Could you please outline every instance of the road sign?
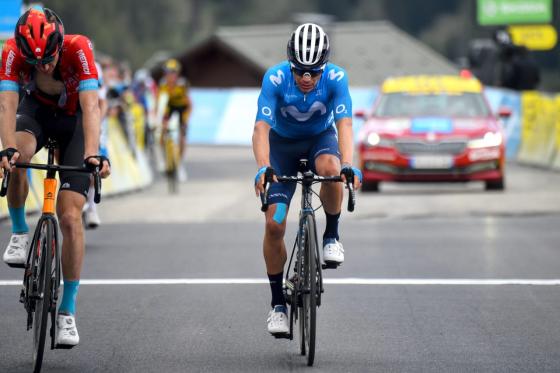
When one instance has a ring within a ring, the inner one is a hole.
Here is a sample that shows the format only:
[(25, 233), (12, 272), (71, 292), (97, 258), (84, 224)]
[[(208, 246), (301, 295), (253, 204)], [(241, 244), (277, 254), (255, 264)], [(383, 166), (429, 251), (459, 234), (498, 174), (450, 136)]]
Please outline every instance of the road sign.
[(557, 33), (555, 28), (550, 25), (528, 25), (524, 26), (511, 26), (507, 28), (514, 44), (524, 46), (531, 50), (541, 50), (541, 51), (553, 49), (556, 45), (557, 41)]
[(521, 24), (529, 24), (550, 23), (552, 20), (552, 0), (477, 0), (477, 17), (479, 25), (498, 25)]
[(21, 14), (22, 0), (0, 0), (0, 38), (12, 37), (16, 23)]

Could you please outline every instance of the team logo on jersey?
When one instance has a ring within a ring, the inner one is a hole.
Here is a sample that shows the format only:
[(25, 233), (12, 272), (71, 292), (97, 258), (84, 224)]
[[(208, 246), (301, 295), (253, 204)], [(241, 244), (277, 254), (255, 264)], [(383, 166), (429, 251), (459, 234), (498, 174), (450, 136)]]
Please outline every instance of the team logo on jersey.
[(336, 113), (339, 114), (343, 113), (347, 113), (347, 110), (345, 105), (343, 104), (341, 104), (337, 106), (335, 110)]
[(7, 58), (5, 71), (6, 75), (10, 75), (11, 73), (13, 62), (16, 56), (15, 52), (11, 50), (10, 51), (8, 54)]
[(91, 74), (90, 71), (89, 66), (86, 55), (82, 49), (80, 49), (77, 53), (79, 58), (82, 65), (83, 70), (86, 75), (90, 75)]
[(270, 75), (270, 77), (269, 77), (272, 84), (277, 87), (279, 85), (282, 83), (284, 76), (284, 75), (283, 71), (279, 70), (278, 70), (276, 75)]
[(289, 114), (298, 121), (303, 122), (309, 120), (316, 112), (320, 112), (320, 115), (324, 115), (327, 111), (326, 107), (323, 103), (319, 101), (315, 101), (311, 106), (307, 112), (300, 112), (295, 106), (291, 105), (286, 107), (282, 107), (280, 110), (283, 116), (285, 117)]
[(342, 71), (340, 71), (336, 72), (335, 69), (331, 69), (328, 73), (329, 79), (331, 80), (335, 80), (340, 81), (345, 75), (346, 74)]
[(261, 113), (265, 116), (271, 119), (273, 118), (272, 115), (272, 111), (270, 107), (266, 106), (265, 106), (261, 109)]

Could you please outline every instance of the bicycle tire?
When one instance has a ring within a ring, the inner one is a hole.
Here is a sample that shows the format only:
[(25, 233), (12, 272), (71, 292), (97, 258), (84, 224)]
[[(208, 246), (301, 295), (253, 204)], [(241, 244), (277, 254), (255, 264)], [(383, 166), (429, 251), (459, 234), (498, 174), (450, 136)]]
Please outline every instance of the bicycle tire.
[(296, 292), (297, 318), (299, 329), (300, 353), (302, 356), (306, 356), (306, 334), (305, 321), (307, 318), (307, 310), (304, 297), (305, 285), (305, 269), (307, 260), (305, 256), (305, 247), (307, 240), (307, 232), (304, 227), (303, 232), (303, 237), (298, 237), (298, 244), (304, 247), (298, 247), (297, 267), (296, 271), (298, 275), (298, 283), (296, 288)]
[(314, 216), (308, 215), (305, 222), (307, 234), (306, 247), (306, 256), (307, 262), (305, 268), (307, 272), (304, 280), (305, 288), (310, 290), (304, 294), (304, 305), (306, 305), (307, 311), (306, 318), (304, 323), (306, 331), (305, 334), (306, 338), (307, 356), (307, 365), (312, 366), (314, 362), (316, 338), (316, 322), (317, 300), (317, 263), (316, 259), (317, 245)]
[(62, 276), (61, 269), (61, 249), (58, 243), (58, 225), (56, 219), (53, 218), (52, 220), (54, 232), (54, 256), (52, 261), (53, 265), (51, 269), (51, 302), (50, 306), (51, 324), (50, 332), (51, 340), (51, 350), (56, 348), (55, 342), (57, 309), (58, 297), (58, 289), (59, 291)]
[(51, 278), (52, 274), (51, 269), (53, 255), (54, 235), (54, 228), (51, 220), (45, 220), (40, 228), (41, 232), (39, 238), (40, 246), (39, 244), (40, 251), (37, 256), (40, 261), (40, 266), (37, 291), (38, 297), (35, 304), (35, 308), (33, 328), (33, 350), (34, 372), (37, 373), (41, 370), (45, 346), (48, 318), (51, 306)]
[(167, 174), (169, 193), (176, 193), (178, 189), (178, 157), (176, 147), (174, 141), (169, 135), (165, 142), (166, 171), (166, 176)]
[(304, 225), (303, 233), (304, 231), (303, 243), (304, 247), (302, 251), (303, 257), (299, 260), (300, 266), (299, 272), (301, 276), (301, 292), (302, 304), (298, 309), (299, 313), (300, 345), (300, 355), (307, 355), (307, 365), (312, 366), (314, 361), (315, 351), (316, 329), (317, 288), (317, 273), (316, 250), (315, 222), (312, 216), (307, 216)]

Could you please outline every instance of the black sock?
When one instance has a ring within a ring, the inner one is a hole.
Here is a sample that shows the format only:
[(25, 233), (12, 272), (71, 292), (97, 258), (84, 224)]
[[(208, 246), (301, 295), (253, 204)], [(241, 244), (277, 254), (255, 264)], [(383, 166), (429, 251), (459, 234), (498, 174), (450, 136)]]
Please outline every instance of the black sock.
[(271, 290), (272, 296), (271, 306), (273, 307), (277, 305), (281, 305), (286, 306), (286, 303), (283, 292), (283, 271), (279, 273), (272, 275), (268, 274), (269, 281)]
[(338, 229), (339, 218), (341, 214), (340, 211), (338, 214), (332, 215), (328, 213), (325, 210), (326, 220), (326, 226), (325, 231), (323, 236), (323, 240), (330, 239), (334, 239), (339, 240)]

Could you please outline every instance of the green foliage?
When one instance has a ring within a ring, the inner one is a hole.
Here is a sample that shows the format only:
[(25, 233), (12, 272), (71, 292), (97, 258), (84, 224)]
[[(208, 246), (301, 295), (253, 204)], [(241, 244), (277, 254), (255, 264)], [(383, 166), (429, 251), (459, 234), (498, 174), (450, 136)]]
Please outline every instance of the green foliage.
[[(138, 68), (156, 52), (179, 53), (211, 34), (219, 25), (237, 25), (293, 22), (293, 14), (313, 12), (331, 14), (339, 21), (387, 19), (415, 37), (420, 38), (439, 51), (451, 58), (466, 54), (467, 42), (474, 37), (489, 36), (492, 30), (476, 26), (474, 0), (424, 0), (420, 1), (404, 0), (291, 0), (274, 1), (266, 0), (49, 0), (43, 0), (44, 4), (57, 12), (64, 21), (67, 32), (85, 34), (93, 40), (97, 50), (130, 62), (133, 68)], [(543, 63), (556, 66), (558, 62), (557, 54), (549, 53), (541, 59)]]

